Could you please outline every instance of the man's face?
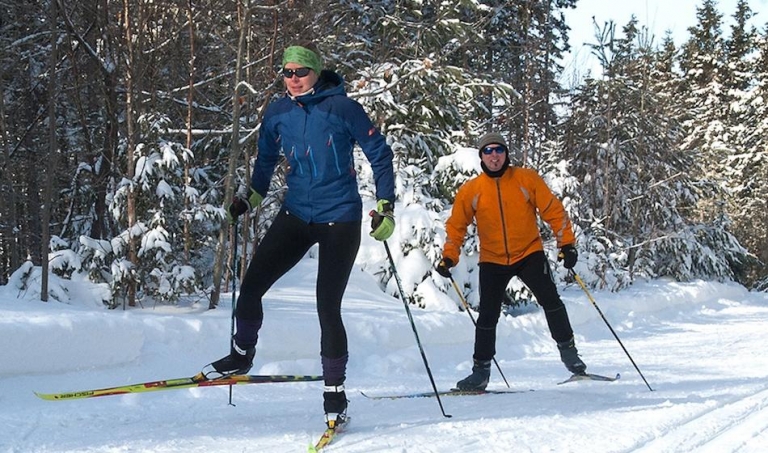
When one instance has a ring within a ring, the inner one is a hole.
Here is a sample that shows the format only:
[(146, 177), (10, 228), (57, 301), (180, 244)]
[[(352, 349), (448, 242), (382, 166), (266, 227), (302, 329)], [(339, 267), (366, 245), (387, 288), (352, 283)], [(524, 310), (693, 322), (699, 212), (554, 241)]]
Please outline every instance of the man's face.
[(486, 146), (481, 152), (481, 160), (490, 171), (494, 172), (500, 170), (506, 161), (507, 150), (502, 144), (493, 144), (493, 143)]

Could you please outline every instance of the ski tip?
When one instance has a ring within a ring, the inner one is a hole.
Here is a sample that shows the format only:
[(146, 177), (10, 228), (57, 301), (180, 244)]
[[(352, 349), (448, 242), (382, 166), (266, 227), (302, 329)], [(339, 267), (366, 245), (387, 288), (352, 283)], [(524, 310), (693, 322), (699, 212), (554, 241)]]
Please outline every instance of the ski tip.
[(94, 391), (82, 391), (84, 392), (60, 393), (45, 393), (33, 392), (37, 397), (43, 400), (48, 401), (62, 401), (67, 400), (88, 398), (94, 396)]
[(32, 392), (39, 398), (45, 400), (53, 400), (56, 399), (52, 397), (52, 395), (36, 392)]

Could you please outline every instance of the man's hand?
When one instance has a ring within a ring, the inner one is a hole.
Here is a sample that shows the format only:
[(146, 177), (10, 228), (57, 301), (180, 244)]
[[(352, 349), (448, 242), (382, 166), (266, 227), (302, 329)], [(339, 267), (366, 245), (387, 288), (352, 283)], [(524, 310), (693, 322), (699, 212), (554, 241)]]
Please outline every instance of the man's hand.
[(436, 270), (442, 277), (447, 278), (451, 278), (451, 274), (450, 269), (456, 264), (449, 258), (443, 258), (436, 266)]
[(562, 246), (558, 255), (558, 261), (563, 261), (563, 266), (567, 269), (572, 269), (576, 265), (578, 258), (578, 252), (572, 244), (569, 244)]

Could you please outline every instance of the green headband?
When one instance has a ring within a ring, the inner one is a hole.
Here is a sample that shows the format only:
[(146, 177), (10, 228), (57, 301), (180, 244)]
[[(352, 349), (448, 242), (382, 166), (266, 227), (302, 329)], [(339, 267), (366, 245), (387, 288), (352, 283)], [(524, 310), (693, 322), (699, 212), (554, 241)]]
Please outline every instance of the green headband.
[(295, 63), (314, 70), (319, 75), (322, 69), (323, 65), (321, 57), (313, 51), (304, 47), (298, 46), (290, 46), (285, 49), (282, 62), (283, 68), (288, 63)]

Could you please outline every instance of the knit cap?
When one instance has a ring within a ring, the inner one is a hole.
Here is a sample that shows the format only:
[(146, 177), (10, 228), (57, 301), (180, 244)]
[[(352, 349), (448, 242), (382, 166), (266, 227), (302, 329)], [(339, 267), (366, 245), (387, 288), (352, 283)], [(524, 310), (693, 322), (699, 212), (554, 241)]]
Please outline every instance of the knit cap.
[(479, 140), (477, 145), (479, 153), (482, 153), (482, 150), (487, 146), (493, 144), (499, 144), (504, 146), (508, 150), (508, 146), (505, 140), (500, 133), (493, 132), (489, 132), (482, 136)]

